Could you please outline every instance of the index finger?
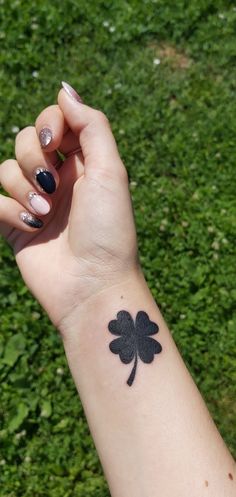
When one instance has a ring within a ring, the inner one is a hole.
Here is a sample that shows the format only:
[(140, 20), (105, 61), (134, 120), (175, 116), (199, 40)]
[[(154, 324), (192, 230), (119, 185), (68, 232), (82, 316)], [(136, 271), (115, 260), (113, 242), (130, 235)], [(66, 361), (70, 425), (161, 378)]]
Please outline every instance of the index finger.
[(58, 105), (51, 105), (43, 110), (39, 115), (36, 120), (35, 125), (36, 130), (41, 146), (46, 152), (50, 152), (60, 148), (60, 145), (63, 139), (63, 137), (67, 132), (69, 128), (68, 124), (66, 122), (62, 111)]

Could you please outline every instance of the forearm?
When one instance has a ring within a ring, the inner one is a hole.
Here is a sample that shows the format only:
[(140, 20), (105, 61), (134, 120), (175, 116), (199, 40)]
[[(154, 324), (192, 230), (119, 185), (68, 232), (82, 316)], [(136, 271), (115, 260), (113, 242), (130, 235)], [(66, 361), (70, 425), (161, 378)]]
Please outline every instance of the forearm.
[[(112, 497), (198, 497), (205, 495), (219, 497), (235, 495), (235, 469), (233, 460), (216, 428), (194, 383), (182, 360), (164, 321), (141, 274), (137, 275), (129, 280), (91, 299), (85, 304), (81, 305), (71, 318), (61, 330), (68, 362), (82, 401), (90, 428), (110, 489)], [(151, 320), (159, 325), (159, 334), (152, 336), (161, 344), (162, 352), (155, 354), (152, 363), (145, 363), (138, 357), (136, 373), (131, 386), (127, 384), (134, 362), (123, 364), (118, 355), (111, 352), (109, 345), (116, 337), (109, 332), (108, 325), (110, 321), (116, 319), (117, 313), (122, 310), (128, 311), (134, 319), (138, 311), (145, 311)]]

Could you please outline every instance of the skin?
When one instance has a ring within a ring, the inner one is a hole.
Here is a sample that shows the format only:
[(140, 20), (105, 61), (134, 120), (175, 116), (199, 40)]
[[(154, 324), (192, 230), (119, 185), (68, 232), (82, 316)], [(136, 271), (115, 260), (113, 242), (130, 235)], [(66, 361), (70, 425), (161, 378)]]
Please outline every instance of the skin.
[[(49, 317), (61, 334), (69, 366), (80, 396), (94, 441), (107, 479), (112, 497), (234, 497), (236, 476), (234, 462), (210, 416), (198, 390), (183, 362), (165, 322), (146, 284), (138, 259), (136, 233), (126, 171), (120, 157), (107, 119), (104, 114), (76, 101), (62, 89), (58, 96), (58, 104), (44, 109), (37, 119), (34, 127), (25, 128), (16, 138), (16, 159), (3, 163), (0, 168), (0, 181), (10, 197), (0, 196), (0, 231), (13, 248), (20, 271), (26, 284), (47, 312)], [(152, 322), (158, 325), (158, 339), (162, 349), (150, 364), (139, 359), (134, 381), (130, 386), (126, 383), (133, 364), (125, 364), (108, 348), (113, 338), (107, 327), (121, 310), (128, 311), (133, 319), (143, 310)], [(26, 209), (33, 213), (27, 199), (27, 192), (34, 190), (42, 193), (34, 179), (34, 172), (39, 166), (48, 168), (55, 176), (57, 191), (51, 195), (43, 195), (50, 201), (51, 211), (43, 217), (44, 225), (41, 229), (30, 228), (20, 220), (19, 213)], [(46, 149), (41, 150), (38, 137), (44, 127), (52, 129), (53, 139)], [(58, 163), (57, 149), (68, 157), (57, 171), (54, 166)], [(81, 146), (81, 152), (73, 154)]]
[[(51, 106), (43, 111), (37, 118), (35, 128), (29, 127), (22, 130), (17, 136), (15, 150), (17, 160), (8, 160), (0, 166), (0, 183), (12, 198), (0, 196), (0, 227), (1, 231), (13, 248), (16, 255), (16, 261), (26, 284), (45, 309), (55, 326), (60, 329), (60, 324), (71, 312), (74, 306), (78, 306), (92, 295), (127, 278), (128, 274), (138, 269), (136, 237), (126, 171), (118, 154), (116, 144), (105, 115), (99, 111), (73, 101), (62, 89), (58, 96), (58, 106)], [(52, 205), (51, 213), (41, 218), (45, 224), (40, 230), (30, 228), (19, 219), (19, 212), (25, 210), (34, 213), (27, 200), (27, 194), (30, 190), (42, 193), (34, 178), (34, 171), (38, 166), (47, 167), (54, 174), (58, 187), (53, 195), (42, 194)], [(64, 154), (71, 154), (81, 143), (83, 147), (83, 155), (69, 157), (58, 172), (51, 166), (59, 160), (54, 149), (58, 149)], [(47, 151), (41, 149), (38, 138), (39, 131), (46, 126), (50, 126), (54, 138)], [(64, 119), (70, 119), (70, 131)], [(60, 268), (64, 269), (62, 282)], [(48, 286), (45, 290), (45, 280)], [(78, 122), (78, 111), (80, 118)]]

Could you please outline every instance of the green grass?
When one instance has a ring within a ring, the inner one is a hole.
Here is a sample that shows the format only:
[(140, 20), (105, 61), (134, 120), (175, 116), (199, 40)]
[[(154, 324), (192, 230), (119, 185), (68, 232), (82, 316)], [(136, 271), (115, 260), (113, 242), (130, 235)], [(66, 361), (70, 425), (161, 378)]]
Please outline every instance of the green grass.
[[(1, 0), (0, 5), (0, 83), (1, 161), (14, 155), (15, 126), (21, 128), (33, 123), (42, 108), (54, 102), (62, 79), (70, 82), (88, 103), (104, 110), (109, 117), (130, 177), (142, 263), (149, 285), (161, 308), (184, 358), (229, 448), (236, 456), (236, 434), (234, 421), (236, 413), (235, 382), (236, 378), (235, 251), (236, 206), (235, 195), (235, 133), (236, 47), (235, 43), (236, 9), (232, 2), (212, 0), (94, 1), (77, 0), (28, 2), (21, 0)], [(0, 497), (108, 497), (109, 493), (78, 397), (67, 367), (61, 342), (45, 314), (26, 289), (17, 270), (10, 248), (1, 239), (0, 298), (1, 311), (0, 360)]]

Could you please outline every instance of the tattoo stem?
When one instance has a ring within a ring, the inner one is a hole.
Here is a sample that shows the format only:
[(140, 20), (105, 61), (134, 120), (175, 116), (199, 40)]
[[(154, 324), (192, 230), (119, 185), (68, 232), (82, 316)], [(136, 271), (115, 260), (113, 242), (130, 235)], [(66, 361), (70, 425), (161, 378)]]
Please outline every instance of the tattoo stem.
[(127, 381), (127, 383), (130, 387), (131, 386), (134, 380), (136, 372), (137, 364), (137, 352), (136, 350), (135, 360), (133, 368), (129, 377)]

